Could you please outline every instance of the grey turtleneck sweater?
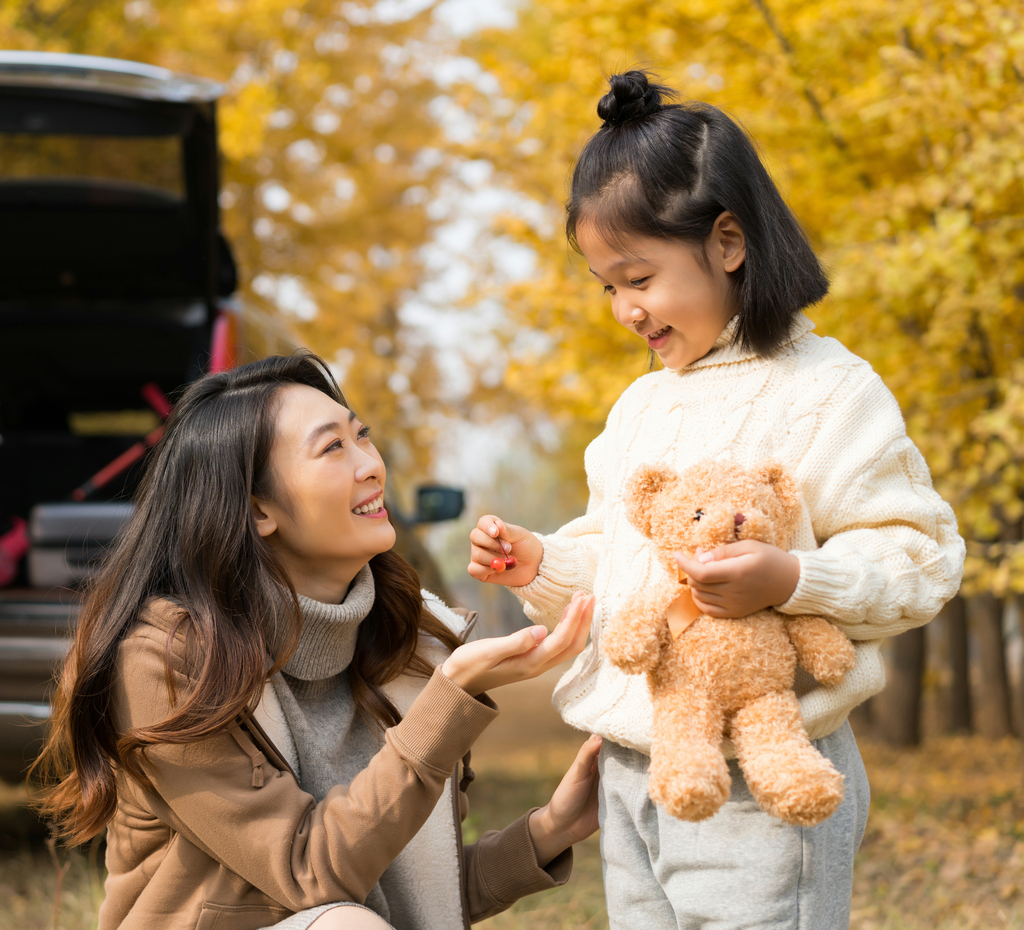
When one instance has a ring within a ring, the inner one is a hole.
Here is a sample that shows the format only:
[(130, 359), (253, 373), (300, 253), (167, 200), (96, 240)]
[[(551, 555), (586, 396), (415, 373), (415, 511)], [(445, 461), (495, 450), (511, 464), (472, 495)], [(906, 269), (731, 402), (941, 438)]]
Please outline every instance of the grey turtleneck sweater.
[[(297, 750), (300, 785), (320, 803), (335, 784), (348, 785), (383, 746), (383, 733), (370, 728), (358, 712), (351, 694), (348, 671), (354, 652), (360, 623), (366, 618), (373, 604), (375, 592), (372, 572), (367, 564), (355, 577), (344, 601), (335, 606), (300, 596), (303, 630), (298, 647), (282, 671), (270, 679)], [(366, 899), (366, 905), (386, 920), (391, 919), (386, 898), (380, 882)]]

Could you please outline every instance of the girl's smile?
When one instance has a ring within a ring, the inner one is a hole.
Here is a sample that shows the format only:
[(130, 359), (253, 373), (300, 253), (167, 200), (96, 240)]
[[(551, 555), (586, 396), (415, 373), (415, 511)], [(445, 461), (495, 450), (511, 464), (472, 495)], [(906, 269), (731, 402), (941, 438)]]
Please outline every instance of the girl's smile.
[(577, 242), (593, 273), (611, 299), (613, 315), (623, 325), (642, 336), (668, 369), (678, 370), (706, 355), (738, 308), (729, 275), (744, 263), (745, 237), (731, 212), (720, 214), (699, 258), (698, 247), (678, 240), (629, 235), (611, 244), (591, 221), (579, 224)]

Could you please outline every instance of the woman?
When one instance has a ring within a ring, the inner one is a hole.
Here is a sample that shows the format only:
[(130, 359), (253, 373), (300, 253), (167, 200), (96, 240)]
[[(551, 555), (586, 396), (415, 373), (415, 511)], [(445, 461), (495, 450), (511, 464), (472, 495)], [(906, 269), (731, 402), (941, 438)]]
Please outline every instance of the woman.
[(456, 767), (497, 711), (484, 691), (536, 675), (583, 649), (593, 599), (577, 597), (552, 635), (537, 626), (506, 637), (459, 645), (465, 622), (420, 589), (413, 570), (391, 550), (395, 537), (382, 504), (386, 468), (320, 358), (301, 354), (264, 360), (193, 383), (175, 406), (137, 496), (135, 515), (86, 600), (56, 698), (52, 734), (38, 766), (50, 785), (41, 806), (76, 843), (107, 829), (108, 876), (99, 927), (243, 930), (263, 928), (456, 930), (509, 906), (517, 897), (565, 882), (571, 869), (571, 845), (596, 830), (596, 740), (588, 741), (547, 806), (463, 849), (459, 824), (471, 771)]

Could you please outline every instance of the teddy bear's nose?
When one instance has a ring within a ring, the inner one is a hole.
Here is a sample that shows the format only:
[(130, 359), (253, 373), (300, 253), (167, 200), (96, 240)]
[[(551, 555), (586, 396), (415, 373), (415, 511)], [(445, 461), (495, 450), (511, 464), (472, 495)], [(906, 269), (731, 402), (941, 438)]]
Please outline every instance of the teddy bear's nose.
[(745, 515), (741, 513), (736, 513), (734, 517), (735, 525), (738, 527), (744, 523), (746, 519)]

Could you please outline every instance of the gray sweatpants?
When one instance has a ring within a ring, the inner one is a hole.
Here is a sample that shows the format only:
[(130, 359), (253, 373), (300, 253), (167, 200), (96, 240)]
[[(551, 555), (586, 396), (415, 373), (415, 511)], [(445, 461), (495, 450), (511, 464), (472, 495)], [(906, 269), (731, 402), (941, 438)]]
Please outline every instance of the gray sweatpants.
[(848, 930), (854, 857), (865, 831), (870, 791), (864, 767), (848, 722), (834, 733), (813, 743), (845, 777), (845, 799), (834, 815), (814, 828), (791, 827), (762, 812), (753, 799), (735, 761), (729, 762), (732, 775), (731, 798), (712, 819), (696, 823), (677, 820), (648, 799), (648, 756), (605, 740), (600, 751), (600, 838), (610, 930)]

